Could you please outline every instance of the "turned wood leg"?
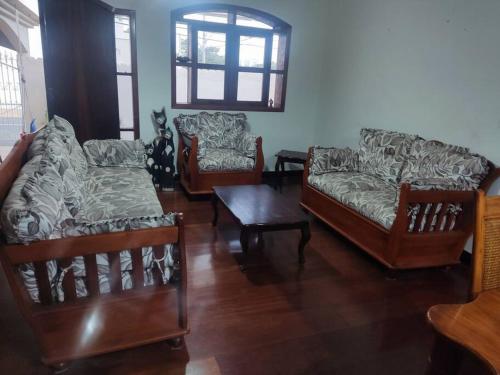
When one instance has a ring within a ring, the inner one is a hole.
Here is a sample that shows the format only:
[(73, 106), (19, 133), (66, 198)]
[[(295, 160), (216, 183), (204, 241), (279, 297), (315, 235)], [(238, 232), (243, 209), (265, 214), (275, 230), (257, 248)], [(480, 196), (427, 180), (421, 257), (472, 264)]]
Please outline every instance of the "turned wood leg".
[(311, 237), (309, 223), (305, 223), (301, 228), (301, 239), (300, 239), (298, 251), (299, 261), (300, 265), (305, 263), (304, 250), (305, 245), (307, 244)]
[(218, 198), (216, 194), (214, 193), (213, 193), (211, 202), (212, 202), (213, 211), (213, 215), (212, 226), (216, 226), (218, 221)]
[(240, 237), (240, 241), (242, 249), (243, 255), (243, 264), (239, 265), (242, 272), (245, 272), (247, 268), (248, 249), (249, 235), (249, 229), (246, 227), (242, 227), (241, 230)]
[(462, 348), (448, 339), (438, 334), (437, 333), (435, 340), (430, 356), (429, 356), (427, 369), (425, 375), (454, 375), (459, 373), (461, 365), (463, 353)]
[(279, 176), (280, 158), (278, 157), (275, 164), (275, 168), (274, 185), (274, 189), (276, 190), (279, 184), (280, 176)]
[(283, 177), (285, 169), (285, 165), (284, 161), (280, 160), (280, 166), (281, 166), (280, 170), (281, 170), (279, 174), (280, 178), (279, 179), (280, 183), (279, 186), (280, 194), (282, 191), (283, 181)]
[(184, 346), (184, 337), (182, 336), (180, 337), (178, 337), (166, 340), (168, 344), (172, 350), (181, 350)]

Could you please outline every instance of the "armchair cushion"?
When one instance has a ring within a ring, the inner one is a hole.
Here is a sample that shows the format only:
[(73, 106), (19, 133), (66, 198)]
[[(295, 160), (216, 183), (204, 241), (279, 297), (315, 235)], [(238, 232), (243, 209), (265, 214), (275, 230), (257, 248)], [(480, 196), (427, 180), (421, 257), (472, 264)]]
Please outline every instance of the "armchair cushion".
[(199, 126), (198, 139), (200, 148), (235, 148), (238, 138), (245, 132), (246, 124), (246, 115), (242, 113), (233, 114), (218, 112), (211, 114), (202, 111), (198, 116)]
[(199, 158), (198, 165), (201, 172), (218, 171), (245, 171), (252, 170), (255, 165), (255, 160), (236, 150), (230, 149), (212, 149), (210, 148), (205, 151), (204, 157)]
[(359, 166), (358, 153), (348, 148), (343, 149), (333, 148), (323, 148), (315, 145), (312, 150), (312, 162), (310, 166), (310, 173), (316, 175), (332, 172), (357, 172)]
[(420, 180), (447, 180), (463, 190), (468, 190), (477, 189), (482, 181), (488, 173), (488, 166), (487, 161), (484, 157), (472, 153), (465, 147), (450, 145), (437, 141), (419, 138), (412, 145), (410, 154), (401, 174), (401, 181), (417, 182)]
[(111, 167), (128, 167), (145, 168), (145, 157), (146, 153), (144, 143), (140, 140), (130, 141), (110, 139), (108, 140), (91, 140), (87, 141), (83, 144), (83, 148), (86, 155), (87, 161), (89, 166)]
[(48, 127), (52, 129), (54, 133), (58, 135), (66, 146), (70, 157), (69, 161), (75, 173), (79, 179), (83, 180), (86, 176), (88, 167), (86, 158), (82, 148), (76, 139), (74, 130), (71, 124), (66, 120), (58, 116), (54, 116), (53, 120), (49, 123)]
[(412, 144), (416, 137), (412, 135), (397, 132), (378, 129), (362, 129), (360, 133), (361, 135), (359, 157), (360, 172), (368, 173), (383, 179), (388, 182), (395, 184), (399, 183), (401, 170), (409, 152)]
[(239, 137), (237, 137), (235, 145), (235, 149), (247, 157), (251, 158), (255, 160), (257, 155), (257, 136), (244, 131)]

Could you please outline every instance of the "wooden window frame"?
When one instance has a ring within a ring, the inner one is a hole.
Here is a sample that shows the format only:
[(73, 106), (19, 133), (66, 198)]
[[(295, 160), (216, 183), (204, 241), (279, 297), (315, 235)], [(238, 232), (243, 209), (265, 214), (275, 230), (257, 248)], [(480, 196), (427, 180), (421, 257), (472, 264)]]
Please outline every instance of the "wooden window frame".
[[(266, 112), (284, 112), (285, 106), (291, 35), (291, 25), (272, 15), (252, 8), (220, 4), (204, 4), (176, 9), (171, 12), (171, 107), (179, 109), (225, 110), (259, 111)], [(197, 35), (198, 31), (218, 32), (225, 33), (226, 37), (225, 65), (198, 63), (197, 58), (197, 37), (192, 37), (188, 44), (191, 49), (191, 62), (178, 62), (176, 54), (176, 27), (178, 22), (187, 24), (192, 36)], [(197, 69), (206, 69), (221, 70), (225, 72), (223, 100), (196, 99), (197, 89)], [(264, 67), (239, 67), (239, 52), (240, 38), (242, 36), (266, 37), (264, 57)], [(263, 73), (262, 101), (237, 101), (238, 76), (239, 72)], [(188, 93), (189, 103), (177, 103), (176, 90), (177, 79), (176, 68), (180, 66), (191, 68), (189, 78), (191, 87)], [(285, 41), (284, 48), (283, 69), (271, 69), (273, 34), (279, 34)], [(186, 14), (211, 11), (228, 13), (228, 23), (221, 23), (193, 20), (183, 18)], [(269, 85), (271, 74), (282, 74), (280, 98), (281, 105), (277, 108), (268, 106), (269, 98)], [(236, 25), (236, 15), (247, 16), (270, 25), (272, 29), (259, 28)]]
[[(135, 10), (123, 9), (114, 9), (114, 14), (128, 16), (130, 21), (130, 33), (131, 55), (131, 73), (120, 72), (116, 71), (116, 76), (130, 76), (132, 80), (133, 111), (133, 127), (134, 139), (139, 139), (140, 137), (139, 103), (138, 86), (137, 52), (136, 31), (136, 14)], [(130, 132), (133, 130), (129, 128), (120, 128), (120, 132)]]

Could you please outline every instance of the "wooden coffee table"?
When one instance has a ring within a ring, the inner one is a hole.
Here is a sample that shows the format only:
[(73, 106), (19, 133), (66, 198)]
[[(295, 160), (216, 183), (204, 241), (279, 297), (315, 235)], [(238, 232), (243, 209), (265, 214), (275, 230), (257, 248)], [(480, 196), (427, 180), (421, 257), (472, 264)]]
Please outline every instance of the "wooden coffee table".
[(301, 237), (298, 247), (298, 259), (300, 264), (305, 263), (304, 252), (304, 247), (310, 239), (309, 217), (300, 209), (298, 204), (292, 204), (279, 194), (267, 185), (239, 185), (237, 186), (214, 186), (212, 200), (214, 215), (212, 225), (216, 226), (218, 218), (218, 202), (221, 201), (228, 210), (239, 225), (241, 230), (240, 237), (241, 246), (244, 254), (247, 254), (249, 238), (250, 234), (257, 233), (259, 246), (263, 246), (262, 233), (268, 231), (273, 231), (292, 230), (296, 229), (301, 231)]

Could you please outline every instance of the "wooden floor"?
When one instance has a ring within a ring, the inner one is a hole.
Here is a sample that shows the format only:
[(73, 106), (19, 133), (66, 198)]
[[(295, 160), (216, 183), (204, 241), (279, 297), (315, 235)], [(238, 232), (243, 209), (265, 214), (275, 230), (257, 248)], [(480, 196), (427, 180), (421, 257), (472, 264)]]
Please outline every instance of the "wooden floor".
[[(299, 268), (296, 254), (299, 232), (264, 233), (265, 247), (261, 252), (251, 249), (250, 268), (245, 274), (239, 271), (240, 250), (239, 232), (223, 208), (217, 229), (211, 226), (212, 211), (209, 200), (189, 201), (181, 190), (160, 195), (165, 208), (185, 212), (188, 261), (188, 292), (191, 333), (187, 336), (185, 350), (172, 351), (163, 343), (74, 362), (67, 373), (72, 374), (296, 374), (347, 374), (421, 375), (424, 371), (433, 336), (425, 318), (425, 312), (432, 304), (465, 302), (468, 285), (468, 267), (461, 265), (448, 270), (440, 269), (404, 272), (395, 280), (386, 280), (384, 269), (349, 242), (316, 220), (312, 220), (312, 238), (305, 250), (306, 262), (304, 269)], [(29, 329), (18, 313), (2, 272), (0, 272), (0, 374), (50, 374), (39, 361), (37, 348)], [(282, 190), (292, 206), (298, 204), (300, 185), (288, 184)]]

